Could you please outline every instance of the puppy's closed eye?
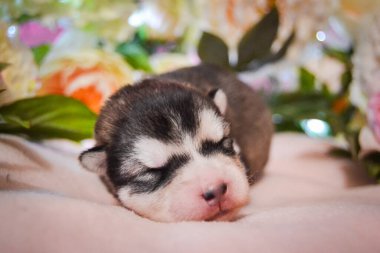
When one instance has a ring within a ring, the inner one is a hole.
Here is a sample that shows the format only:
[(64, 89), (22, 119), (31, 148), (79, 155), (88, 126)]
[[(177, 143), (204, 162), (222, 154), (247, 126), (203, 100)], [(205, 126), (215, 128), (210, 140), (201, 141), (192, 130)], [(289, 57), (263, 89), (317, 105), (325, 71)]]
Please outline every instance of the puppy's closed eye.
[(234, 142), (232, 138), (226, 137), (222, 139), (221, 142), (222, 145), (224, 150), (231, 152), (235, 151), (234, 150), (233, 145)]
[(162, 187), (169, 183), (173, 178), (177, 170), (181, 168), (185, 164), (189, 161), (190, 157), (186, 154), (176, 155), (171, 156), (168, 160), (163, 166), (156, 168), (152, 168), (145, 166), (138, 175), (133, 178), (129, 184), (134, 188), (133, 192), (136, 193), (152, 192), (158, 188)]
[(217, 153), (222, 153), (226, 155), (231, 156), (235, 155), (236, 153), (234, 149), (234, 143), (232, 138), (228, 137), (223, 137), (220, 141), (216, 142), (209, 140), (203, 141), (201, 145), (200, 152), (202, 154), (206, 156)]

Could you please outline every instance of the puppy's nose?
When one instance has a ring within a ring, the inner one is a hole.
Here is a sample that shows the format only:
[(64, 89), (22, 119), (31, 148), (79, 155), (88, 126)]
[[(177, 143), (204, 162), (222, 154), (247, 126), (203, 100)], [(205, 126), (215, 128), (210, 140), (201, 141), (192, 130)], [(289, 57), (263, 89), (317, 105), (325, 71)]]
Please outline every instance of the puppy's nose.
[(218, 203), (226, 192), (227, 192), (227, 188), (228, 188), (226, 183), (223, 183), (219, 185), (218, 186), (209, 188), (209, 189), (202, 194), (203, 199), (209, 204), (212, 205), (214, 205)]

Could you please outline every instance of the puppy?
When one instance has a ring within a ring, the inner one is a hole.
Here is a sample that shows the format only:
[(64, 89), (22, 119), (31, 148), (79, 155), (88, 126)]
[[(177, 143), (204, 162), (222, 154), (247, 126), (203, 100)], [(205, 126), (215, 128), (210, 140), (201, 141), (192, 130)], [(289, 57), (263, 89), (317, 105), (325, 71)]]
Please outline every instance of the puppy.
[(156, 221), (169, 222), (191, 220), (229, 220), (235, 217), (239, 209), (248, 202), (249, 185), (258, 179), (267, 161), (273, 129), (270, 112), (260, 97), (228, 71), (212, 65), (201, 65), (175, 71), (144, 80), (132, 86), (123, 87), (110, 98), (102, 109), (95, 127), (96, 146), (80, 154), (80, 163), (88, 170), (96, 172), (104, 178), (111, 190), (124, 206), (140, 215)]

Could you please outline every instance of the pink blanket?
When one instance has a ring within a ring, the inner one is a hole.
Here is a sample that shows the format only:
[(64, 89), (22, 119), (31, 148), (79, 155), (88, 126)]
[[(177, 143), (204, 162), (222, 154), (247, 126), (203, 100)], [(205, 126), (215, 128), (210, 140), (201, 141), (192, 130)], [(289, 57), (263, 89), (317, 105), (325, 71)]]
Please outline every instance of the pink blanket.
[(281, 134), (274, 137), (271, 159), (263, 179), (251, 189), (251, 204), (243, 210), (244, 216), (236, 222), (189, 222), (165, 224), (146, 220), (119, 206), (105, 189), (96, 176), (80, 168), (76, 158), (77, 152), (69, 153), (4, 135), (0, 136), (0, 252), (230, 252), (380, 252), (380, 186), (372, 185), (361, 169), (348, 160), (333, 158), (326, 155), (331, 145), (328, 141), (313, 140), (301, 135)]

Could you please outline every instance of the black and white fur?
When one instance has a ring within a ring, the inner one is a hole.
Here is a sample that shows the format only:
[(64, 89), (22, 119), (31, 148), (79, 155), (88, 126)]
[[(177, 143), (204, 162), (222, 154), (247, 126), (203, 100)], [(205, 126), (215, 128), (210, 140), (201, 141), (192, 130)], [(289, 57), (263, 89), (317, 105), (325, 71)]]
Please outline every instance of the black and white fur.
[(121, 89), (108, 100), (101, 112), (95, 128), (96, 147), (82, 153), (79, 159), (84, 167), (101, 175), (105, 178), (110, 188), (123, 205), (143, 216), (160, 221), (231, 219), (240, 207), (248, 202), (248, 185), (253, 183), (259, 176), (268, 158), (272, 129), (270, 113), (261, 98), (229, 72), (211, 65), (202, 65), (196, 67), (186, 68), (144, 80), (132, 86), (127, 86)]

